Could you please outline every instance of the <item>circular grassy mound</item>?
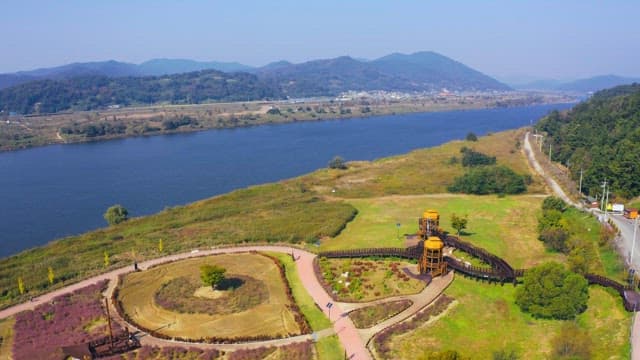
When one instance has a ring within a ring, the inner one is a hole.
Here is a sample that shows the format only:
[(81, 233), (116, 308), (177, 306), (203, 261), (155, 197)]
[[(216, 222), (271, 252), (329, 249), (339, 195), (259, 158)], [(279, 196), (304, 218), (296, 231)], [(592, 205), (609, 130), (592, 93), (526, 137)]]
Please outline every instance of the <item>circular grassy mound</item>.
[[(255, 253), (234, 253), (188, 259), (161, 265), (145, 271), (131, 273), (124, 276), (116, 292), (118, 305), (123, 316), (139, 328), (152, 330), (156, 336), (195, 340), (206, 339), (244, 341), (248, 339), (277, 338), (302, 334), (301, 326), (297, 321), (301, 316), (288, 294), (288, 286), (277, 261), (267, 256)], [(220, 284), (215, 291), (200, 282), (200, 269), (201, 265), (216, 265), (226, 269), (227, 282)]]
[(210, 287), (203, 287), (197, 275), (193, 275), (175, 278), (163, 284), (155, 294), (154, 300), (160, 307), (181, 313), (201, 313), (213, 315), (219, 315), (230, 314), (247, 310), (256, 306), (268, 300), (269, 296), (268, 288), (265, 283), (249, 276), (233, 274), (227, 276), (225, 280), (218, 285), (217, 290), (212, 291)]

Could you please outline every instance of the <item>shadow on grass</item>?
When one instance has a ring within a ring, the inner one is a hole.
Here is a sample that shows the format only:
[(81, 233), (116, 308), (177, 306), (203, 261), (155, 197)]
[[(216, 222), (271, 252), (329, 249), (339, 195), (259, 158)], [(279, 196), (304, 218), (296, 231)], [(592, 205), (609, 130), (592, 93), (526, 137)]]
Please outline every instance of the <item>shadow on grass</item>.
[(246, 282), (242, 279), (238, 278), (224, 278), (216, 287), (216, 289), (219, 290), (223, 291), (230, 290), (234, 290), (238, 288), (244, 284)]

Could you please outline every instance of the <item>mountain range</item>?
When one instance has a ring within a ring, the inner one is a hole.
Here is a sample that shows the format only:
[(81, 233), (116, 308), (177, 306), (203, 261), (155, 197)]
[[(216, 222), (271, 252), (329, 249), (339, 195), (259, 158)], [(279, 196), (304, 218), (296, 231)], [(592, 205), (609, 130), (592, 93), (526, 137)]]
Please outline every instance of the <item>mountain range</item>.
[(509, 83), (513, 88), (521, 90), (536, 90), (561, 91), (583, 93), (595, 92), (600, 90), (622, 85), (636, 83), (640, 83), (640, 78), (624, 77), (613, 75), (602, 75), (570, 81), (564, 81), (553, 79), (542, 79), (519, 84), (513, 83)]
[(0, 90), (0, 110), (25, 114), (37, 112), (46, 113), (70, 110), (91, 110), (113, 105), (143, 105), (156, 103), (189, 104), (210, 101), (227, 101), (296, 98), (318, 96), (334, 96), (342, 92), (351, 90), (424, 91), (511, 91), (508, 86), (459, 62), (433, 52), (419, 52), (408, 55), (395, 53), (372, 61), (357, 60), (347, 56), (312, 61), (296, 64), (285, 61), (278, 61), (259, 68), (253, 68), (237, 63), (203, 62), (184, 60), (156, 59), (138, 65), (113, 61), (72, 64), (54, 68), (43, 69), (0, 76), (6, 87)]
[[(75, 63), (57, 67), (12, 73), (0, 74), (0, 89), (32, 81), (43, 80), (61, 80), (84, 76), (131, 77), (170, 75), (205, 70), (215, 70), (229, 73), (240, 72), (249, 72), (266, 79), (284, 84), (296, 82), (288, 91), (296, 92), (303, 88), (305, 93), (321, 94), (339, 89), (356, 90), (374, 89), (389, 90), (429, 90), (447, 88), (458, 90), (509, 90), (509, 87), (461, 63), (434, 52), (419, 52), (408, 55), (395, 53), (372, 61), (358, 60), (345, 56), (332, 59), (315, 60), (297, 64), (284, 61), (279, 61), (260, 67), (253, 67), (234, 62), (205, 62), (183, 59), (153, 59), (140, 64), (135, 64), (111, 60), (99, 62)], [(312, 84), (315, 88), (312, 92), (309, 88)]]

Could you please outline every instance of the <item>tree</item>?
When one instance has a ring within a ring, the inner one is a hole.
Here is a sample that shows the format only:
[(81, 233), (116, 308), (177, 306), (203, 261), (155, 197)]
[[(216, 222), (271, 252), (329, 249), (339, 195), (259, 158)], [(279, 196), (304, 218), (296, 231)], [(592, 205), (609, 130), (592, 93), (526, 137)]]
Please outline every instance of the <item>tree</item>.
[(53, 270), (51, 266), (49, 266), (48, 269), (48, 280), (50, 284), (53, 284), (55, 277)]
[(103, 254), (103, 256), (104, 266), (107, 267), (110, 265), (110, 260), (109, 253), (105, 250)]
[(528, 312), (537, 318), (572, 319), (587, 308), (588, 294), (588, 282), (583, 276), (567, 271), (560, 263), (550, 262), (525, 271), (523, 286), (516, 288), (516, 303), (524, 312)]
[(159, 252), (161, 252), (162, 253), (164, 249), (163, 239), (159, 239), (158, 244), (158, 248)]
[(18, 283), (18, 288), (19, 292), (21, 295), (24, 294), (25, 290), (24, 282), (22, 277), (18, 277), (17, 281)]
[(225, 279), (226, 269), (215, 265), (204, 265), (200, 267), (201, 277), (202, 282), (206, 285), (210, 286), (214, 289), (216, 289), (217, 285)]
[(466, 140), (469, 141), (474, 141), (474, 142), (478, 140), (476, 133), (470, 132), (466, 135)]
[(457, 214), (453, 213), (451, 216), (451, 224), (453, 228), (457, 230), (458, 237), (459, 235), (460, 237), (461, 230), (466, 229), (468, 221), (467, 215), (463, 216), (458, 216)]
[(332, 169), (340, 169), (342, 170), (347, 169), (347, 166), (344, 159), (343, 158), (339, 156), (336, 156), (329, 162), (328, 167)]
[(117, 204), (112, 206), (108, 208), (104, 215), (105, 220), (107, 221), (109, 225), (113, 225), (118, 224), (127, 220), (128, 218), (128, 210), (122, 206)]
[(543, 211), (548, 210), (556, 210), (560, 212), (564, 212), (567, 208), (567, 204), (560, 198), (555, 196), (549, 196), (544, 199), (542, 206)]
[(552, 340), (552, 359), (580, 360), (584, 359), (585, 360), (591, 359), (591, 351), (592, 343), (591, 339), (586, 331), (579, 328), (577, 324), (573, 322), (564, 323), (559, 332)]
[(569, 232), (564, 229), (560, 227), (551, 227), (543, 230), (539, 235), (539, 239), (542, 240), (547, 248), (553, 250), (561, 252), (566, 253), (569, 249), (567, 242), (569, 238)]

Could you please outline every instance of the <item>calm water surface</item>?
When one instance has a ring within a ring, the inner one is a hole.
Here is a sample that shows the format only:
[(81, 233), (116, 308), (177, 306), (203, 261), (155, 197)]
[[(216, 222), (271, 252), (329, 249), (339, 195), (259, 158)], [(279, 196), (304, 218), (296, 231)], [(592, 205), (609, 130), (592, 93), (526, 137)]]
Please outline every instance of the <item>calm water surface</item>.
[(274, 181), (300, 175), (325, 166), (333, 156), (339, 155), (348, 160), (368, 160), (407, 152), (413, 149), (434, 146), (455, 139), (462, 139), (470, 130), (479, 135), (528, 125), (553, 109), (562, 109), (571, 106), (564, 104), (514, 108), (410, 114), (360, 119), (308, 122), (225, 130), (213, 130), (196, 133), (134, 138), (94, 143), (50, 146), (0, 154), (0, 258), (28, 248), (44, 244), (51, 240), (105, 226), (102, 216), (108, 206), (118, 203), (126, 207), (132, 216), (151, 214), (169, 206), (183, 204), (251, 185)]

